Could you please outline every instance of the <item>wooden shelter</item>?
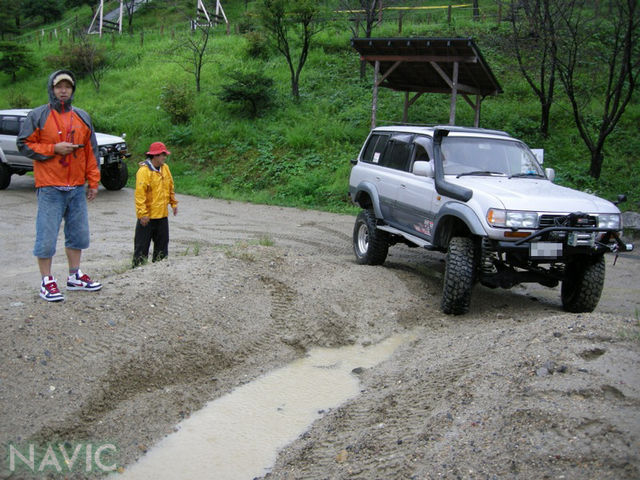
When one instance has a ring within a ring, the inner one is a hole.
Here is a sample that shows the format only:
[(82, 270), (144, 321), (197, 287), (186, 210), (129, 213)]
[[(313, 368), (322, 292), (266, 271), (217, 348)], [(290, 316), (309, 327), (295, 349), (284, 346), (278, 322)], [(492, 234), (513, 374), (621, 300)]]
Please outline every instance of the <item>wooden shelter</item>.
[[(374, 80), (372, 106), (372, 129), (376, 123), (378, 92), (379, 86), (405, 92), (403, 116), (403, 123), (407, 123), (408, 109), (423, 93), (446, 93), (451, 95), (449, 123), (454, 126), (458, 94), (475, 110), (474, 126), (479, 126), (481, 102), (485, 97), (502, 93), (502, 89), (474, 42), (471, 38), (444, 38), (414, 37), (412, 38), (353, 38), (350, 43), (359, 52), (361, 59), (371, 64), (374, 68)], [(415, 94), (410, 98), (411, 93)]]

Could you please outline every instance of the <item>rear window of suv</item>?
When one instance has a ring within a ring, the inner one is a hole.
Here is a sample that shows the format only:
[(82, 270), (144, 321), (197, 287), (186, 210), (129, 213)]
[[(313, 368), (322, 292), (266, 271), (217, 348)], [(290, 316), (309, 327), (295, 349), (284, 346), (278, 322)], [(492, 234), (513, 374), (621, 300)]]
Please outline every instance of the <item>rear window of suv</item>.
[(414, 136), (413, 134), (399, 133), (374, 133), (370, 137), (364, 149), (362, 156), (361, 161), (399, 170), (408, 170), (413, 146), (411, 142)]
[(0, 117), (0, 134), (7, 135), (18, 135), (21, 125), (24, 121), (25, 117), (21, 117), (12, 115), (5, 115)]
[(372, 163), (378, 164), (388, 141), (390, 136), (389, 134), (374, 134), (370, 136), (370, 137), (365, 148), (361, 159), (363, 162)]
[(383, 155), (380, 164), (383, 166), (399, 170), (408, 170), (409, 161), (413, 146), (411, 142), (413, 138), (413, 134), (394, 134), (391, 138)]

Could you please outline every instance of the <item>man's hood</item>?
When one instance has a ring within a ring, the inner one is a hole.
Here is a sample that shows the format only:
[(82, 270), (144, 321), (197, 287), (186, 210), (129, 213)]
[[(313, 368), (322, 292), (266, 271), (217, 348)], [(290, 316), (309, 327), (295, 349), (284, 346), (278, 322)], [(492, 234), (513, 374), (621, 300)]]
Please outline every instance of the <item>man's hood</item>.
[[(60, 112), (67, 111), (71, 109), (72, 103), (74, 97), (76, 86), (76, 80), (74, 74), (70, 70), (66, 70), (58, 70), (52, 73), (49, 77), (47, 86), (48, 90), (49, 101), (51, 105), (56, 111)], [(67, 74), (73, 79), (73, 83), (72, 92), (70, 99), (62, 105), (62, 102), (55, 97), (53, 89), (53, 81), (56, 76), (62, 73)]]

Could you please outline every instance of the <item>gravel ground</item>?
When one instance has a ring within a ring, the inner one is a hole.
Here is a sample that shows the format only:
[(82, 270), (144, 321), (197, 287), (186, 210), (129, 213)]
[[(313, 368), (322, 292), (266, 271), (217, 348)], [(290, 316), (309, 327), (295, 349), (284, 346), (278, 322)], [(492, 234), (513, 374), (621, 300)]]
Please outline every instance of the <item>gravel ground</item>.
[[(128, 189), (116, 192), (102, 191), (90, 207), (93, 246), (84, 253), (82, 269), (105, 284), (100, 293), (68, 292), (64, 302), (49, 305), (37, 296), (38, 274), (32, 251), (36, 205), (32, 177), (13, 177), (11, 186), (3, 192), (1, 244), (0, 363), (0, 478), (30, 478), (24, 474), (10, 474), (7, 445), (63, 441), (73, 443), (106, 438), (118, 445), (117, 461), (122, 471), (203, 404), (301, 356), (312, 347), (376, 343), (394, 334), (411, 331), (414, 339), (402, 345), (388, 361), (360, 372), (361, 395), (325, 413), (309, 430), (281, 452), (267, 479), (491, 479), (495, 478), (640, 479), (640, 270), (640, 256), (636, 253), (607, 258), (607, 279), (601, 303), (595, 313), (578, 315), (562, 312), (558, 290), (528, 284), (509, 290), (475, 289), (470, 314), (457, 318), (439, 312), (443, 255), (395, 246), (383, 267), (357, 266), (350, 245), (354, 217), (313, 211), (253, 205), (178, 195), (180, 215), (170, 218), (170, 256), (166, 261), (129, 269), (134, 227), (133, 191)], [(67, 268), (61, 240), (53, 271), (61, 279)], [(85, 473), (66, 475), (84, 479)]]

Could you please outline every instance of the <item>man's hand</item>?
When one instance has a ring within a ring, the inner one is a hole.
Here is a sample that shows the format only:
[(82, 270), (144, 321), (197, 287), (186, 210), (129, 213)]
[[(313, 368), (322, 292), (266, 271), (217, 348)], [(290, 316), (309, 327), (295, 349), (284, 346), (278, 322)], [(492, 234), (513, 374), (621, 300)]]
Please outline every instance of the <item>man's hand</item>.
[(139, 219), (140, 223), (143, 227), (146, 227), (148, 224), (150, 220), (150, 217), (146, 216), (144, 216)]
[(97, 196), (98, 192), (98, 189), (96, 188), (89, 188), (87, 191), (87, 200), (90, 201), (94, 200)]
[(79, 146), (75, 144), (68, 142), (60, 142), (54, 145), (54, 152), (58, 155), (66, 156), (74, 152)]

